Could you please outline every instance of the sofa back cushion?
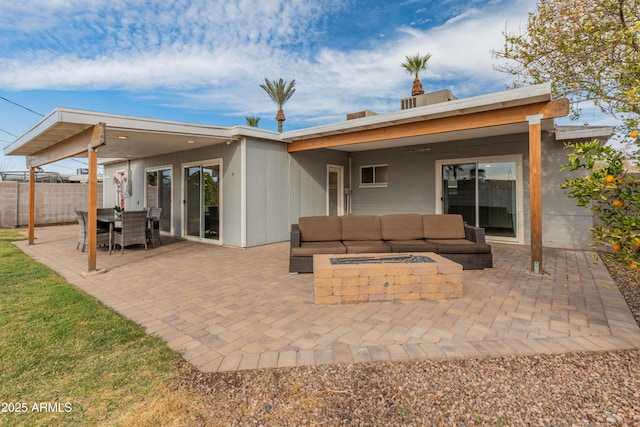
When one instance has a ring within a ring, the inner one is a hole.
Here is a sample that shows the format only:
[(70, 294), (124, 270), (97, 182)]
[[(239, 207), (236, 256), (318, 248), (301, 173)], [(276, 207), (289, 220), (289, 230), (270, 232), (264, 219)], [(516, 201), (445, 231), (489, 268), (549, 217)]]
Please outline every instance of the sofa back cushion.
[(423, 221), (424, 235), (424, 239), (464, 239), (465, 235), (464, 224), (462, 215), (458, 214), (428, 214), (422, 216)]
[(307, 217), (300, 217), (298, 223), (301, 234), (301, 241), (337, 241), (341, 240), (342, 231), (341, 230), (341, 221), (339, 216), (309, 216)]
[(369, 241), (382, 240), (380, 216), (371, 215), (349, 215), (341, 217), (342, 225), (342, 240), (349, 241)]
[(415, 214), (393, 214), (391, 215), (385, 215), (381, 217), (382, 229), (382, 236), (384, 240), (406, 240), (423, 239), (423, 223), (421, 215)]

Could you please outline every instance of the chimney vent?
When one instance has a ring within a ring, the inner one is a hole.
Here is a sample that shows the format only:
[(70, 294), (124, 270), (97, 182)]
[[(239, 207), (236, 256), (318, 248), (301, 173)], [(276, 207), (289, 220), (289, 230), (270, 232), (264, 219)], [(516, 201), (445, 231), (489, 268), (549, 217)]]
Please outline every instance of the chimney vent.
[(425, 94), (413, 96), (408, 98), (404, 98), (400, 100), (401, 104), (401, 110), (430, 105), (438, 103), (445, 102), (457, 99), (449, 89), (442, 90)]
[(374, 112), (369, 110), (365, 110), (357, 112), (346, 114), (346, 120), (350, 120), (362, 118), (376, 115), (378, 114)]

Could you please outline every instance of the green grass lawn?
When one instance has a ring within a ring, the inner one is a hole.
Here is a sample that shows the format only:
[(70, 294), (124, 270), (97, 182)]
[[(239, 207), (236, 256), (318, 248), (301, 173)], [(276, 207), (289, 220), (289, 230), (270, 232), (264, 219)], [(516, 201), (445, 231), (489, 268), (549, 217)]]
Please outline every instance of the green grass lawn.
[(69, 284), (58, 274), (28, 257), (10, 242), (24, 238), (16, 231), (0, 230), (0, 405), (0, 426), (27, 425), (157, 425), (167, 423), (180, 409), (180, 404), (166, 387), (176, 375), (176, 362), (178, 355), (172, 351), (158, 338), (146, 335), (142, 327), (125, 319), (93, 298)]

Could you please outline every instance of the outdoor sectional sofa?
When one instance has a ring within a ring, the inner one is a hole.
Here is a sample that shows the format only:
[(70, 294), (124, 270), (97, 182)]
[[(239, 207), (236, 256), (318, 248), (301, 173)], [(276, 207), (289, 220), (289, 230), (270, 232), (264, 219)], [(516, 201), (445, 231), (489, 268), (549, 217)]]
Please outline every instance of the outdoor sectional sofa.
[(460, 264), (466, 269), (492, 268), (492, 259), (491, 246), (485, 243), (484, 229), (467, 225), (463, 221), (462, 216), (457, 214), (393, 214), (380, 216), (371, 215), (323, 216), (300, 217), (298, 224), (292, 224), (290, 248), (290, 273), (313, 273), (313, 255), (320, 254), (433, 252)]

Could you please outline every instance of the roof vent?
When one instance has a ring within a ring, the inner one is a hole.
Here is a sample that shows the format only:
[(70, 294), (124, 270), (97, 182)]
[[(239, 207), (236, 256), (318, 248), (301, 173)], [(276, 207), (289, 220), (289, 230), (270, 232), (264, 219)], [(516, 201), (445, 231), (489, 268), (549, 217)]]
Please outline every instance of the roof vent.
[(349, 120), (357, 119), (376, 115), (378, 114), (374, 112), (369, 110), (365, 110), (357, 112), (346, 114), (346, 119)]
[(401, 99), (401, 110), (430, 105), (457, 99), (450, 90), (446, 89), (438, 91), (429, 93), (410, 97)]

